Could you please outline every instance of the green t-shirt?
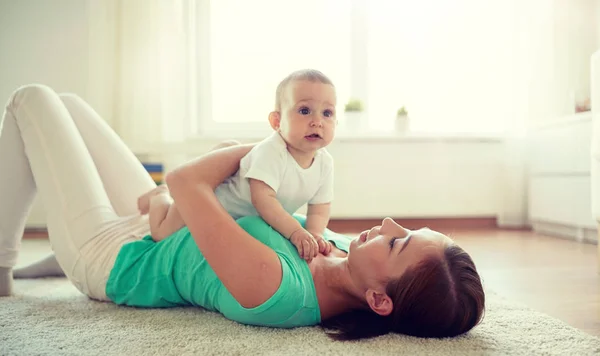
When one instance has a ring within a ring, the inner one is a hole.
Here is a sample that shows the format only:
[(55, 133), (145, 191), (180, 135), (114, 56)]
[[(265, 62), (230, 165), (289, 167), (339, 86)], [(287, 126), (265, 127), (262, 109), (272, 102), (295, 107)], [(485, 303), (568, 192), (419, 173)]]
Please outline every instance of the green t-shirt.
[[(226, 318), (246, 324), (287, 328), (320, 324), (320, 313), (313, 279), (306, 261), (300, 258), (294, 245), (266, 223), (258, 216), (238, 218), (237, 223), (251, 235), (274, 250), (279, 257), (282, 268), (282, 281), (276, 293), (262, 304), (253, 308), (243, 308), (232, 296), (218, 278), (203, 256), (186, 226), (169, 237), (157, 243), (148, 236), (141, 240), (125, 244), (121, 249), (108, 279), (105, 293), (114, 303), (138, 307), (156, 307), (197, 306), (222, 313)], [(324, 238), (331, 241), (339, 248), (347, 252), (350, 241), (348, 237), (326, 230)], [(297, 220), (304, 226), (305, 216), (294, 215)]]

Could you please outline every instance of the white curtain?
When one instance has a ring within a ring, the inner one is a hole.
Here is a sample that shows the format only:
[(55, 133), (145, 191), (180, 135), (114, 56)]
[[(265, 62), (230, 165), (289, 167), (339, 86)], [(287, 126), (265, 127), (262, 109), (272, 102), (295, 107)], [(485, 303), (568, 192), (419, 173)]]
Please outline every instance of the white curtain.
[(191, 0), (186, 0), (95, 0), (90, 2), (89, 14), (90, 20), (90, 47), (91, 58), (89, 88), (88, 92), (92, 105), (98, 104), (99, 110), (126, 143), (136, 152), (152, 150), (158, 151), (163, 144), (183, 141), (190, 132), (190, 103), (192, 92), (190, 77), (191, 44), (188, 22)]

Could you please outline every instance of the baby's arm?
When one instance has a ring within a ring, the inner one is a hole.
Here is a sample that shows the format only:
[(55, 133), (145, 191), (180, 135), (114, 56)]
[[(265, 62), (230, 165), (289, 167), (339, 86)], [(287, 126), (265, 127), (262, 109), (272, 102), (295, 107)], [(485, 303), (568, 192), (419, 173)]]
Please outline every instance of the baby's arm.
[(322, 235), (324, 234), (324, 231), (328, 224), (330, 217), (330, 203), (326, 203), (322, 204), (310, 204), (308, 205), (306, 225), (306, 229), (313, 234)]
[[(324, 203), (322, 204), (308, 204), (307, 216), (306, 225), (306, 230), (319, 240), (321, 240), (325, 243), (323, 236), (326, 228), (329, 222), (330, 216), (330, 203)], [(321, 252), (326, 255), (331, 251), (332, 244), (326, 243), (326, 250), (324, 253), (322, 250), (320, 245)]]
[(300, 256), (308, 261), (315, 257), (319, 251), (319, 246), (314, 238), (304, 229), (300, 223), (284, 210), (276, 197), (276, 192), (268, 185), (262, 181), (255, 179), (249, 179), (252, 203), (259, 214), (266, 222), (288, 239), (295, 245), (299, 252)]

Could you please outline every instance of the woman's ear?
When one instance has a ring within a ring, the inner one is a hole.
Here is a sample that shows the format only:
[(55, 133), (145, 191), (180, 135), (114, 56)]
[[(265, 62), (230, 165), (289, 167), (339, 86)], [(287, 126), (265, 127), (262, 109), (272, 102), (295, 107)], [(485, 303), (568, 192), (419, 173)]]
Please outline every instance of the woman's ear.
[(276, 111), (272, 111), (274, 112), (270, 112), (269, 117), (269, 122), (272, 128), (277, 131), (280, 127), (281, 117), (280, 112)]
[(372, 310), (376, 313), (382, 316), (386, 316), (390, 314), (393, 310), (393, 302), (391, 298), (387, 294), (383, 293), (377, 291), (372, 289), (368, 289), (366, 293), (366, 300)]

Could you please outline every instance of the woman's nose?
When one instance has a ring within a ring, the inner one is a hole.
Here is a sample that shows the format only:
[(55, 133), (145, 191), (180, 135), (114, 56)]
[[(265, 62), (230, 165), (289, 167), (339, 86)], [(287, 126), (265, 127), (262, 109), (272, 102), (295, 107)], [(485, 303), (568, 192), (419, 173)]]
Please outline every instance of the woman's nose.
[(400, 227), (400, 225), (395, 222), (392, 218), (388, 217), (387, 217), (383, 219), (382, 223), (382, 227), (388, 225), (397, 226), (395, 227)]
[(386, 231), (388, 231), (395, 234), (399, 237), (405, 237), (402, 235), (408, 234), (408, 230), (394, 221), (394, 220), (388, 217), (387, 217), (383, 219), (382, 224), (381, 230)]

